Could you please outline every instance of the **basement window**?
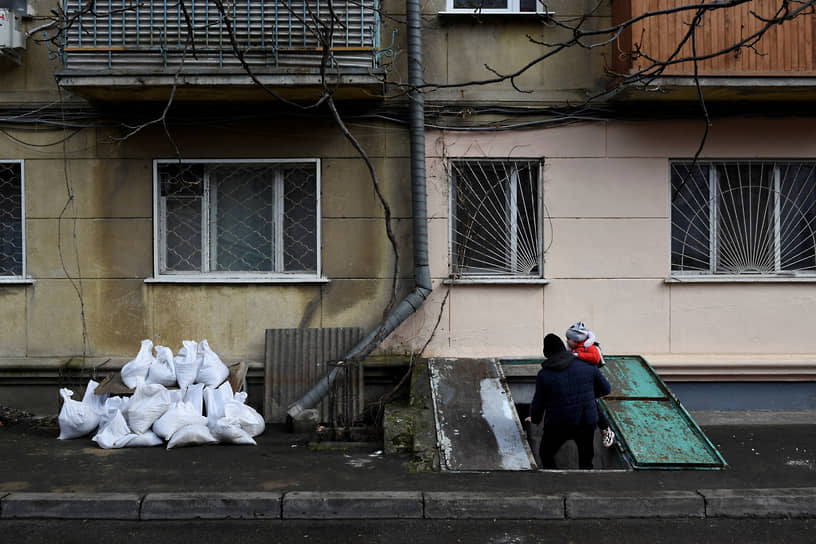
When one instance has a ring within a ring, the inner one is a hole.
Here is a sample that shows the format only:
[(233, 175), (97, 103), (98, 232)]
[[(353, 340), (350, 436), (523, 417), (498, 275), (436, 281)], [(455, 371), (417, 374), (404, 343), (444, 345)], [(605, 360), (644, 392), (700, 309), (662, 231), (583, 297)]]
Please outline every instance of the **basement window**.
[(0, 281), (9, 281), (20, 280), (26, 278), (25, 259), (25, 234), (23, 166), (22, 161), (0, 161)]
[(816, 161), (777, 161), (755, 160), (701, 161), (671, 160), (671, 264), (673, 274), (689, 276), (699, 275), (751, 277), (816, 276)]
[(156, 234), (156, 278), (222, 279), (226, 278), (250, 280), (257, 279), (306, 280), (320, 278), (319, 186), (319, 161), (315, 159), (270, 161), (264, 160), (210, 161), (202, 160), (180, 161), (156, 161), (154, 173), (157, 209)]
[(541, 164), (539, 160), (506, 160), (463, 159), (451, 161), (451, 189), (450, 254), (451, 274), (452, 278), (527, 279), (541, 278), (543, 274), (543, 252), (541, 220), (542, 215)]

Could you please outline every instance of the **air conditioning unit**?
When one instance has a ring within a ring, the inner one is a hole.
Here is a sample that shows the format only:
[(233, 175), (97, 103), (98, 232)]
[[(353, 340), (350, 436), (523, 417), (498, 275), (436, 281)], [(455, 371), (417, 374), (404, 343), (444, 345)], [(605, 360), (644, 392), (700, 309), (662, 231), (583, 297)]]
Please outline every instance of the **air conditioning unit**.
[(0, 50), (25, 48), (26, 41), (22, 23), (22, 15), (16, 11), (5, 8), (0, 8)]

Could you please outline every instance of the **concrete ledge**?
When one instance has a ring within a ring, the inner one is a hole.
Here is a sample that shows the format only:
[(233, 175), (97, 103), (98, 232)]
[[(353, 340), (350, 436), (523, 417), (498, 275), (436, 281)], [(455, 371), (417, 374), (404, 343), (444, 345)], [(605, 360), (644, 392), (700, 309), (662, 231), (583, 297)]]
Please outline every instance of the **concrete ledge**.
[(138, 520), (141, 498), (138, 494), (108, 493), (12, 493), (2, 499), (2, 519), (21, 518), (86, 519), (103, 519)]
[(705, 502), (701, 495), (692, 491), (654, 491), (641, 493), (569, 493), (566, 498), (566, 519), (584, 519), (643, 518), (661, 518), (694, 517), (701, 518), (705, 516)]
[(565, 502), (563, 496), (555, 496), (529, 495), (525, 496), (484, 493), (456, 492), (451, 493), (441, 492), (424, 492), (425, 518), (432, 519), (565, 519)]
[(725, 517), (732, 518), (755, 517), (816, 517), (816, 487), (796, 488), (738, 489), (703, 489), (699, 490), (705, 499), (707, 517)]
[(281, 494), (260, 492), (248, 493), (153, 493), (146, 496), (142, 502), (141, 519), (146, 520), (214, 519), (281, 519)]
[(372, 491), (370, 492), (290, 492), (283, 495), (283, 519), (417, 519), (423, 518), (423, 498), (421, 492), (406, 492)]

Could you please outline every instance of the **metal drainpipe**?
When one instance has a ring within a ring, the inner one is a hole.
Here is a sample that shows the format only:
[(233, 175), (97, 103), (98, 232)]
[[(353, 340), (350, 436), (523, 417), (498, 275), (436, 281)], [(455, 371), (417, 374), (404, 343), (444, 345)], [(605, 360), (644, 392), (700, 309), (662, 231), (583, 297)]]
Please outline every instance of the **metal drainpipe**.
[(362, 340), (325, 376), (300, 399), (288, 408), (287, 413), (293, 418), (305, 410), (316, 406), (327, 393), (348, 360), (361, 360), (371, 353), (376, 347), (383, 340), (420, 307), (432, 290), (428, 258), (427, 208), (426, 195), (424, 117), (424, 94), (417, 89), (423, 84), (421, 8), (420, 0), (406, 0), (407, 20), (407, 49), (409, 84), (412, 88), (409, 94), (409, 126), (411, 161), (413, 231), (413, 252), (415, 267), (415, 288), (393, 309), (391, 313)]

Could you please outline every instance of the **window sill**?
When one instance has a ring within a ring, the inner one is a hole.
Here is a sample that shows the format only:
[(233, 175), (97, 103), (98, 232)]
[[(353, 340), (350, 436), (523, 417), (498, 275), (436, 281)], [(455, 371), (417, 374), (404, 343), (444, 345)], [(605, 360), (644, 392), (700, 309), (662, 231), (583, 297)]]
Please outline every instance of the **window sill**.
[(0, 285), (33, 285), (35, 282), (35, 280), (30, 278), (14, 277), (0, 277)]
[(543, 278), (511, 278), (499, 277), (489, 278), (450, 278), (443, 280), (443, 285), (545, 285), (550, 282)]
[(692, 283), (696, 284), (703, 283), (816, 283), (816, 275), (764, 276), (721, 275), (705, 275), (693, 276), (673, 275), (663, 281), (670, 284), (683, 283)]
[(304, 276), (282, 277), (278, 276), (274, 277), (268, 276), (222, 276), (172, 275), (174, 276), (162, 276), (150, 278), (146, 278), (144, 282), (150, 284), (321, 284), (330, 283), (329, 279), (324, 277)]
[(440, 17), (446, 18), (467, 17), (502, 18), (519, 18), (528, 19), (532, 18), (543, 19), (548, 19), (555, 15), (555, 11), (541, 12), (516, 12), (502, 11), (500, 12), (472, 10), (456, 10), (454, 11), (441, 11), (436, 14)]

